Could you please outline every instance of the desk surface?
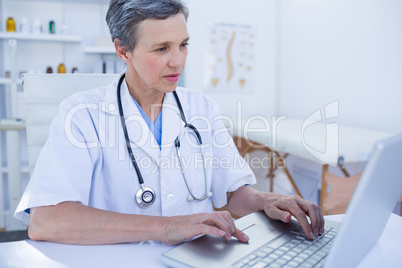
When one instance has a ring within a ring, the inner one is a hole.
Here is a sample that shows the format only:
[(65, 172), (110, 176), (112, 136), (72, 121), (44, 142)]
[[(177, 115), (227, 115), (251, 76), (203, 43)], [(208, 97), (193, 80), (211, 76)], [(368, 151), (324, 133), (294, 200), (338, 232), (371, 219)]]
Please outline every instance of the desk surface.
[[(85, 246), (67, 245), (44, 242), (37, 242), (29, 240), (14, 242), (0, 243), (0, 267), (39, 267), (43, 268), (92, 267), (104, 268), (117, 267), (165, 267), (161, 260), (161, 254), (175, 246), (157, 243), (140, 243), (94, 246)], [(358, 267), (400, 267), (401, 263), (402, 241), (402, 218), (393, 213), (384, 232), (376, 244), (361, 262)], [(343, 218), (340, 214), (333, 216), (325, 216), (328, 219), (339, 221)]]

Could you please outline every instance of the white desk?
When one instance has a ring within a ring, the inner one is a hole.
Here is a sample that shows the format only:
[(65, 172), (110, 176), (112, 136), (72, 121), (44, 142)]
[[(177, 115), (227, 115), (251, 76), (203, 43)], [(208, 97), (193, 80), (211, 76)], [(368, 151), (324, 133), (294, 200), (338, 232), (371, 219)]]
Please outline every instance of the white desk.
[[(128, 267), (165, 267), (161, 260), (161, 254), (165, 251), (173, 248), (173, 246), (162, 244), (136, 243), (128, 244), (93, 246), (79, 246), (58, 244), (46, 242), (36, 242), (29, 240), (16, 242), (0, 243), (0, 267), (29, 267), (52, 268), (81, 267), (85, 268), (90, 267), (104, 268), (117, 267), (121, 268)], [(358, 267), (383, 267), (381, 268), (401, 267), (402, 259), (401, 255), (402, 249), (402, 218), (393, 213), (384, 232), (376, 244), (360, 263)], [(341, 221), (341, 215), (326, 216), (327, 219)]]

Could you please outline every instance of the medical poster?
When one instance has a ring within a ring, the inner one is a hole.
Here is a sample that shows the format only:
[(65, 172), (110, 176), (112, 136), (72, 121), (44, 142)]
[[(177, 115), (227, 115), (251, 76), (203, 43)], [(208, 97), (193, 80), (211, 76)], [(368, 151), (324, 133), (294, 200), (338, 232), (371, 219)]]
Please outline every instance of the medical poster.
[(204, 88), (208, 91), (231, 93), (253, 93), (254, 89), (255, 73), (255, 28), (251, 25), (244, 25), (221, 23), (210, 23), (208, 31), (207, 48), (206, 67), (204, 84)]

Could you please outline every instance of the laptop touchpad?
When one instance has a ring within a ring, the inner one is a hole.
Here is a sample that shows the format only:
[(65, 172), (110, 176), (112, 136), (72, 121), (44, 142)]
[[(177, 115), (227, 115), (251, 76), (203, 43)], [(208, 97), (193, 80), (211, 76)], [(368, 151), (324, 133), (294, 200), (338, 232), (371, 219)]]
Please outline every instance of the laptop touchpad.
[(249, 243), (254, 243), (261, 239), (268, 241), (278, 236), (280, 233), (273, 229), (268, 228), (267, 226), (264, 226), (256, 224), (252, 224), (252, 225), (242, 230), (245, 234), (249, 236)]

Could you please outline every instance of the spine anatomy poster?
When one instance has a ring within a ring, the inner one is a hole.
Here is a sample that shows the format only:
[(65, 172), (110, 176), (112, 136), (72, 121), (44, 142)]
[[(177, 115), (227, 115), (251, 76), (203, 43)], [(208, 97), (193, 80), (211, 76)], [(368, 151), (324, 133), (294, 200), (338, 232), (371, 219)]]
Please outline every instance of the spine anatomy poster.
[(207, 68), (205, 74), (205, 89), (209, 91), (231, 93), (251, 93), (254, 91), (255, 69), (255, 34), (254, 27), (250, 25), (242, 25), (222, 23), (211, 23), (208, 30), (209, 34), (207, 41)]

